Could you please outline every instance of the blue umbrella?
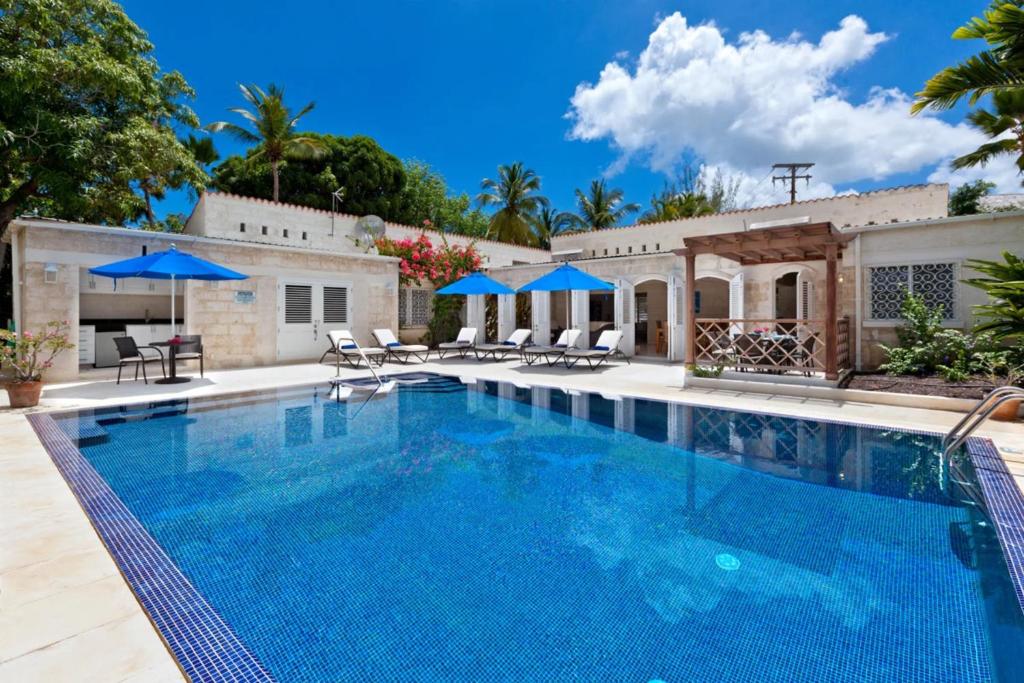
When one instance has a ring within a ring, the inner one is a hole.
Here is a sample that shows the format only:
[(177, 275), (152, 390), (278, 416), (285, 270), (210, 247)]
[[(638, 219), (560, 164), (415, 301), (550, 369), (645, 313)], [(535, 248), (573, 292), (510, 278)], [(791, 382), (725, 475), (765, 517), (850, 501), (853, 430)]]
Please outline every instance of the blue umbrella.
[(499, 294), (516, 294), (514, 290), (480, 272), (474, 272), (436, 291), (437, 294), (450, 295), (476, 295)]
[[(576, 268), (565, 262), (563, 265), (519, 288), (519, 292), (544, 291), (614, 291), (615, 286)], [(567, 327), (569, 327), (569, 306), (566, 306)]]
[(171, 279), (171, 323), (173, 328), (175, 317), (175, 292), (174, 281), (179, 279), (214, 280), (246, 280), (248, 276), (183, 252), (179, 252), (173, 244), (170, 249), (89, 269), (89, 273), (115, 279), (115, 289), (116, 281), (121, 278), (136, 277), (151, 279)]

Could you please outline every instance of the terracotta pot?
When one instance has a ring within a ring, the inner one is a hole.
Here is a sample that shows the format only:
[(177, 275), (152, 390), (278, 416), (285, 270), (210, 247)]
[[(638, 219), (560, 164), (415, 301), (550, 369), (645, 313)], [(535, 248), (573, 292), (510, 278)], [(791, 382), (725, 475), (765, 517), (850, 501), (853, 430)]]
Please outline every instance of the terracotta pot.
[(1001, 404), (991, 415), (993, 419), (1001, 421), (1014, 421), (1017, 419), (1022, 401), (1020, 400), (1010, 400)]
[(31, 381), (27, 382), (13, 382), (5, 385), (9, 398), (11, 408), (22, 408), (33, 407), (38, 405), (43, 383), (40, 381)]

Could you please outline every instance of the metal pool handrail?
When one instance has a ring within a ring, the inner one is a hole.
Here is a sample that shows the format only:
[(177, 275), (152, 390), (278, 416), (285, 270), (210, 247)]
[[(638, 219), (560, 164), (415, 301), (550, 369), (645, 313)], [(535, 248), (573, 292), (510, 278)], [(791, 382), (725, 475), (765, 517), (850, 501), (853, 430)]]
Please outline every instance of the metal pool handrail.
[(943, 454), (946, 459), (959, 448), (991, 415), (1002, 404), (1012, 400), (1019, 400), (1024, 397), (1024, 389), (1013, 386), (1006, 386), (995, 390), (979, 401), (971, 411), (953, 427), (943, 439), (942, 444), (944, 448)]

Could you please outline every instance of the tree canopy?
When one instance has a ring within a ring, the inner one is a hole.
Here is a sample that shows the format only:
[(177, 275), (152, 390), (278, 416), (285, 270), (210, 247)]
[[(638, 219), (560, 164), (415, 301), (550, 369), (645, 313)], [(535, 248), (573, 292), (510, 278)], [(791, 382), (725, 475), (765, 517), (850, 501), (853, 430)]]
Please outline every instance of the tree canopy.
[(548, 206), (548, 199), (540, 194), (541, 178), (534, 170), (525, 167), (522, 162), (516, 162), (510, 165), (499, 165), (497, 179), (485, 178), (481, 183), (481, 192), (477, 197), (477, 202), (482, 206), (496, 207), (496, 211), (491, 215), (487, 236), (492, 239), (524, 245), (534, 244), (536, 239), (531, 226), (531, 219)]
[(198, 119), (185, 103), (195, 94), (179, 72), (162, 73), (152, 54), (153, 47), (142, 30), (129, 19), (118, 4), (109, 0), (21, 0), (4, 2), (0, 14), (0, 238), (18, 213), (34, 209), (51, 216), (72, 220), (121, 224), (143, 216), (147, 206), (139, 192), (161, 193), (169, 187), (202, 187), (208, 179), (173, 129), (196, 127)]
[[(280, 164), (279, 201), (327, 210), (332, 209), (332, 193), (341, 189), (339, 211), (358, 215), (375, 214), (387, 220), (397, 220), (405, 178), (402, 162), (379, 146), (374, 139), (364, 136), (347, 137), (303, 132), (303, 138), (313, 141), (323, 151), (316, 157), (286, 159)], [(214, 169), (213, 187), (218, 190), (244, 196), (273, 199), (272, 167), (269, 159), (252, 149), (246, 156), (231, 155)]]
[(639, 205), (635, 203), (625, 203), (623, 190), (616, 188), (608, 188), (605, 179), (592, 181), (587, 192), (577, 188), (575, 192), (578, 208), (578, 213), (568, 214), (568, 220), (571, 228), (577, 230), (602, 229), (616, 225), (628, 215), (634, 213), (640, 209)]
[(477, 209), (471, 208), (471, 199), (467, 193), (451, 194), (444, 178), (427, 164), (417, 160), (409, 160), (404, 163), (405, 183), (400, 194), (399, 211), (393, 220), (407, 225), (422, 226), (428, 221), (430, 226), (438, 230), (478, 237), (485, 237), (488, 227), (488, 217)]
[(640, 216), (639, 223), (650, 223), (711, 215), (735, 209), (739, 180), (725, 178), (720, 169), (709, 181), (703, 169), (694, 165), (689, 165), (682, 170), (676, 180), (667, 183), (660, 193), (653, 195), (650, 201), (650, 209)]

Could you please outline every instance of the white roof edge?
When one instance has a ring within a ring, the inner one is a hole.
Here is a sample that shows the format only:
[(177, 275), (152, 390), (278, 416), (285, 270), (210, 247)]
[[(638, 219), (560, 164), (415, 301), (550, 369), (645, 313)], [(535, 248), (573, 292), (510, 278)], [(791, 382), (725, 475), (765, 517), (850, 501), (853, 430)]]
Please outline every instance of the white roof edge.
[(198, 243), (225, 246), (237, 246), (250, 248), (286, 251), (295, 253), (334, 256), (365, 260), (399, 262), (401, 258), (374, 254), (339, 252), (281, 245), (267, 244), (237, 240), (200, 236), (184, 233), (172, 233), (148, 231), (120, 226), (106, 226), (62, 221), (54, 219), (17, 218), (12, 221), (12, 227), (31, 228), (38, 228), (109, 234), (116, 234), (144, 239), (153, 239), (184, 244)]
[(842, 233), (863, 233), (880, 231), (890, 229), (901, 229), (934, 225), (965, 223), (973, 221), (992, 222), (1002, 219), (1024, 219), (1024, 210), (1018, 211), (988, 212), (958, 216), (952, 216), (924, 219), (883, 223), (873, 225), (853, 226), (838, 228)]

